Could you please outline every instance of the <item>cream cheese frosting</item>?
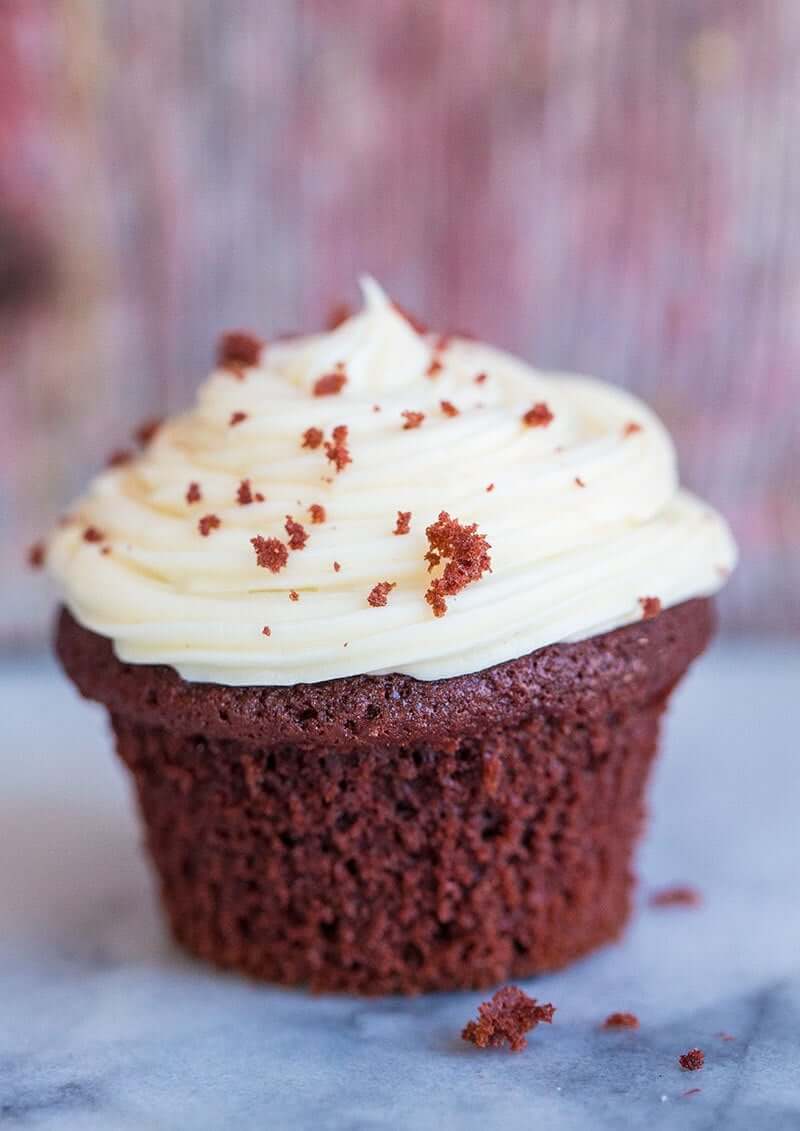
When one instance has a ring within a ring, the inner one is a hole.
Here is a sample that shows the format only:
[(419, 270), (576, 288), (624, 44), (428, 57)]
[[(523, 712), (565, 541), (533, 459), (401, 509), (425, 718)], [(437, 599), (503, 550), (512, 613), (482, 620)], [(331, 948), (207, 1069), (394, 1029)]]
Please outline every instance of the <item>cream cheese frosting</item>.
[[(642, 618), (644, 598), (657, 597), (663, 607), (718, 591), (735, 562), (736, 550), (726, 523), (713, 509), (679, 487), (673, 443), (657, 416), (629, 393), (588, 377), (541, 372), (488, 345), (457, 337), (446, 341), (417, 331), (371, 279), (363, 281), (364, 309), (330, 332), (269, 344), (249, 366), (221, 367), (201, 387), (194, 409), (165, 423), (137, 458), (102, 472), (48, 541), (47, 562), (78, 622), (109, 639), (124, 662), (171, 665), (184, 679), (233, 685), (287, 685), (366, 673), (402, 672), (428, 681), (486, 668), (556, 642), (579, 640)], [(446, 615), (436, 617), (424, 596), (430, 582), (426, 529), (442, 511), (477, 528), (490, 544), (491, 570), (448, 599)], [(307, 429), (318, 429), (326, 442), (344, 425), (350, 461), (338, 470), (323, 444), (302, 446)], [(286, 545), (286, 565), (275, 572), (260, 566), (251, 540), (260, 536)], [(287, 515), (309, 536), (301, 548), (289, 549)], [(368, 595), (381, 581), (394, 584), (383, 607), (370, 606)], [(342, 389), (331, 395), (314, 395), (315, 384), (333, 373)], [(398, 511), (411, 512), (409, 533), (394, 534)], [(529, 427), (522, 418), (536, 404), (547, 406), (542, 418)], [(325, 521), (312, 523), (311, 507), (324, 508)]]

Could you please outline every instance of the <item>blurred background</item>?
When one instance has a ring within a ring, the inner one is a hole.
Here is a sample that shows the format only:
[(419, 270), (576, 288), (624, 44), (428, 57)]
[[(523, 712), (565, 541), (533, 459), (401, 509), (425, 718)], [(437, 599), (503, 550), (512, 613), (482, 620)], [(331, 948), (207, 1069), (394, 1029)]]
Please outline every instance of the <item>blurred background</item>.
[(318, 326), (335, 303), (356, 299), (355, 279), (367, 269), (400, 301), (439, 328), (467, 329), (542, 365), (590, 371), (635, 390), (653, 403), (677, 438), (685, 480), (730, 516), (744, 557), (720, 604), (729, 631), (800, 632), (800, 4), (791, 0), (0, 0), (0, 647), (34, 646), (44, 639), (50, 609), (45, 584), (25, 568), (25, 552), (112, 449), (124, 443), (139, 420), (183, 406), (209, 366), (217, 333), (236, 324), (270, 333)]

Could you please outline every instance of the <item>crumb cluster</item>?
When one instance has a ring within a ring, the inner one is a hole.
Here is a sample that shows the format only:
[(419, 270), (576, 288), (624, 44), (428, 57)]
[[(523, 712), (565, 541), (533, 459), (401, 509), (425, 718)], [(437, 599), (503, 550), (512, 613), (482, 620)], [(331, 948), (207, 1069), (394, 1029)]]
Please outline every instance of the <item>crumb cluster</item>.
[(215, 514), (208, 514), (198, 519), (198, 527), (200, 534), (204, 537), (208, 537), (213, 529), (218, 529), (221, 525), (221, 519)]
[(426, 417), (423, 412), (408, 410), (404, 410), (401, 414), (404, 419), (403, 430), (411, 430), (420, 427)]
[(696, 1048), (692, 1048), (678, 1058), (680, 1067), (685, 1071), (696, 1071), (702, 1069), (704, 1065), (705, 1055), (702, 1049)]
[(522, 417), (524, 424), (530, 427), (544, 427), (550, 424), (555, 417), (545, 402), (538, 402), (531, 407)]
[(286, 566), (289, 553), (287, 547), (279, 539), (272, 537), (267, 539), (259, 535), (250, 539), (255, 552), (258, 566), (276, 573)]
[(398, 536), (408, 534), (410, 530), (412, 511), (398, 511), (395, 527), (393, 533)]
[(521, 1051), (528, 1046), (525, 1034), (531, 1031), (541, 1022), (552, 1024), (555, 1008), (551, 1003), (540, 1004), (516, 986), (510, 985), (498, 990), (488, 1002), (481, 1003), (478, 1008), (478, 1019), (469, 1021), (462, 1032), (462, 1039), (475, 1044), (478, 1048), (501, 1047), (506, 1043), (512, 1051)]
[(658, 597), (650, 596), (638, 598), (638, 602), (642, 609), (642, 620), (649, 620), (658, 616), (661, 611), (661, 602)]
[(286, 514), (285, 528), (288, 538), (288, 545), (290, 550), (300, 550), (304, 548), (308, 540), (309, 536), (303, 525), (295, 521), (292, 516)]
[(393, 582), (383, 581), (376, 584), (369, 593), (367, 599), (368, 604), (373, 607), (382, 607), (387, 605), (388, 601), (388, 595), (397, 585)]
[(348, 428), (344, 424), (334, 427), (331, 440), (324, 443), (327, 458), (334, 464), (337, 474), (353, 461), (348, 447)]
[(220, 338), (217, 351), (217, 364), (222, 368), (226, 368), (239, 378), (243, 377), (243, 368), (256, 366), (259, 362), (262, 349), (265, 344), (263, 340), (248, 331), (239, 330), (226, 332)]
[(484, 535), (478, 533), (477, 524), (463, 525), (445, 511), (441, 511), (437, 521), (426, 528), (429, 548), (425, 556), (430, 572), (444, 560), (446, 564), (442, 574), (431, 582), (424, 596), (438, 618), (447, 612), (446, 597), (451, 597), (462, 591), (470, 583), (477, 580), (487, 571), (491, 571), (490, 546)]

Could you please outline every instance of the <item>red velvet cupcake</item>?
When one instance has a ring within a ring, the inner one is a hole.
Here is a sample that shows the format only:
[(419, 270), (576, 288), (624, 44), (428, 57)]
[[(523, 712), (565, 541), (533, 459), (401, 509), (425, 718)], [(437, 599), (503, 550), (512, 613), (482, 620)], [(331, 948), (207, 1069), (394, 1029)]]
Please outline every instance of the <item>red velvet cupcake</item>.
[(678, 487), (672, 446), (660, 422), (635, 398), (590, 379), (540, 373), (485, 345), (422, 333), (368, 281), (365, 310), (326, 334), (267, 346), (248, 333), (225, 336), (215, 371), (192, 412), (149, 434), (140, 457), (105, 471), (51, 539), (46, 557), (65, 594), (56, 643), (62, 663), (82, 693), (108, 706), (120, 754), (134, 779), (172, 933), (192, 952), (219, 965), (280, 983), (372, 993), (475, 987), (560, 966), (619, 935), (629, 912), (632, 850), (641, 828), (644, 791), (669, 693), (711, 637), (713, 595), (734, 563), (735, 549), (720, 516)]

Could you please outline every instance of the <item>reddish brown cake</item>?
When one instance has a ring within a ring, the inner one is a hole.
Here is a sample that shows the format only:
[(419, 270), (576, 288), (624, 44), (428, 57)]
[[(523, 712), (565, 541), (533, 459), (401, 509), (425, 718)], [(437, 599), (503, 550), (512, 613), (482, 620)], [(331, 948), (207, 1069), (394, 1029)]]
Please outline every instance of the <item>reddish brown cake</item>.
[(405, 675), (359, 676), (296, 686), (234, 687), (186, 682), (170, 667), (120, 663), (107, 639), (80, 627), (66, 610), (59, 617), (56, 649), (79, 691), (109, 708), (120, 754), (133, 776), (167, 915), (176, 939), (201, 958), (269, 981), (368, 994), (479, 987), (560, 967), (620, 935), (630, 908), (632, 851), (641, 829), (648, 771), (656, 749), (660, 718), (674, 685), (709, 641), (714, 621), (710, 599), (696, 599), (662, 611), (654, 617), (578, 643), (553, 645), (477, 673), (427, 683)]

